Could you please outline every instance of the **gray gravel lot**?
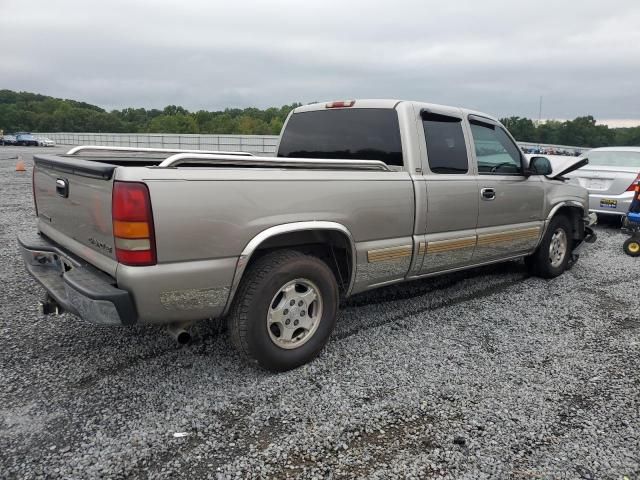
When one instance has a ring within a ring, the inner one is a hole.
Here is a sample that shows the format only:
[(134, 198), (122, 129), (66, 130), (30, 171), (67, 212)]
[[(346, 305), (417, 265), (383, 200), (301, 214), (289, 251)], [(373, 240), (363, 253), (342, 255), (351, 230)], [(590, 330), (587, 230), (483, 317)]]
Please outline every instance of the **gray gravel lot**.
[[(273, 376), (243, 364), (213, 321), (196, 326), (194, 344), (180, 348), (157, 327), (101, 328), (68, 316), (40, 317), (35, 309), (42, 292), (26, 274), (16, 250), (15, 235), (34, 230), (30, 178), (32, 149), (0, 147), (0, 305), (0, 478), (324, 478), (618, 478), (640, 478), (640, 301), (638, 296), (640, 261), (622, 254), (623, 235), (611, 225), (598, 228), (599, 237), (570, 272), (551, 282), (527, 277), (523, 264), (515, 262), (384, 289), (353, 298), (342, 310), (331, 342), (316, 361), (295, 371)], [(21, 174), (14, 171), (16, 152), (23, 153), (29, 171)]]

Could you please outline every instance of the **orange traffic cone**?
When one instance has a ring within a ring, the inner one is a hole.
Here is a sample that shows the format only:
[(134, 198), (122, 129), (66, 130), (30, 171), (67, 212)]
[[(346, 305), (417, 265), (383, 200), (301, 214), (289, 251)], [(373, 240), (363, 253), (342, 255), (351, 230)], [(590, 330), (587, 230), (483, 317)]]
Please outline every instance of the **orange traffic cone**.
[(19, 172), (23, 172), (26, 171), (25, 164), (21, 156), (18, 156), (18, 162), (17, 160), (15, 171)]

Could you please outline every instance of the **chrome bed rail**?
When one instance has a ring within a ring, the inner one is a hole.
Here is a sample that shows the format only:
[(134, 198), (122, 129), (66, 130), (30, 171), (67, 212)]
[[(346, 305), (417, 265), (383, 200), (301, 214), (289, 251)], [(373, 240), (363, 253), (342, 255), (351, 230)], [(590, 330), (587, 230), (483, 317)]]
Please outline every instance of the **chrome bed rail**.
[(251, 156), (241, 159), (236, 156), (224, 154), (202, 154), (180, 153), (170, 156), (161, 162), (157, 167), (176, 167), (182, 164), (224, 165), (262, 167), (271, 168), (288, 167), (292, 168), (323, 169), (370, 170), (387, 171), (394, 171), (383, 162), (378, 160), (324, 159), (291, 158), (277, 157), (265, 157)]

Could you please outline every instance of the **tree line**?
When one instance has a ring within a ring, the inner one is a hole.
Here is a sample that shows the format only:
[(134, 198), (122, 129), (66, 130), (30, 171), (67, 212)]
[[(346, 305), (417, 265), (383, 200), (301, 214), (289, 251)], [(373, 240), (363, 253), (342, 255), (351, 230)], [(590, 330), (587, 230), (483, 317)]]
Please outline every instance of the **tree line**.
[(82, 102), (55, 98), (34, 93), (0, 90), (0, 127), (5, 133), (21, 131), (44, 132), (166, 133), (201, 134), (253, 134), (258, 135), (279, 134), (285, 120), (290, 111), (301, 104), (297, 103), (264, 109), (253, 108), (237, 109), (226, 109), (222, 111), (210, 111), (200, 110), (192, 113), (180, 106), (170, 105), (163, 109), (127, 108), (120, 110), (107, 111), (97, 106)]
[[(48, 132), (158, 133), (211, 134), (279, 134), (288, 113), (302, 104), (298, 103), (264, 109), (252, 108), (211, 111), (202, 110), (191, 112), (180, 106), (170, 105), (162, 109), (129, 108), (107, 111), (97, 106), (83, 102), (55, 98), (34, 93), (0, 90), (0, 129), (6, 133), (21, 131)], [(629, 128), (610, 128), (605, 125), (597, 125), (593, 116), (585, 116), (565, 121), (548, 121), (538, 125), (531, 119), (515, 116), (500, 119), (517, 140), (524, 142), (558, 144), (585, 147), (640, 145), (640, 126)]]
[(575, 146), (584, 147), (619, 146), (640, 146), (640, 126), (625, 128), (610, 128), (606, 125), (597, 125), (594, 116), (586, 116), (578, 117), (573, 120), (561, 121), (550, 120), (543, 123), (537, 124), (531, 119), (513, 116), (499, 119), (518, 141), (525, 142)]

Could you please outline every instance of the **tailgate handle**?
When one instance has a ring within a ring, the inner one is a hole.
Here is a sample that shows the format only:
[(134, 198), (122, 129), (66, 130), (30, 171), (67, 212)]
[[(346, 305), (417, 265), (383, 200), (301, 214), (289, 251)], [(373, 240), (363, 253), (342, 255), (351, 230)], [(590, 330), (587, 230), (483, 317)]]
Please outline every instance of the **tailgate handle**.
[(56, 181), (56, 191), (58, 194), (64, 198), (68, 198), (69, 192), (69, 187), (68, 180), (66, 179), (58, 178)]

